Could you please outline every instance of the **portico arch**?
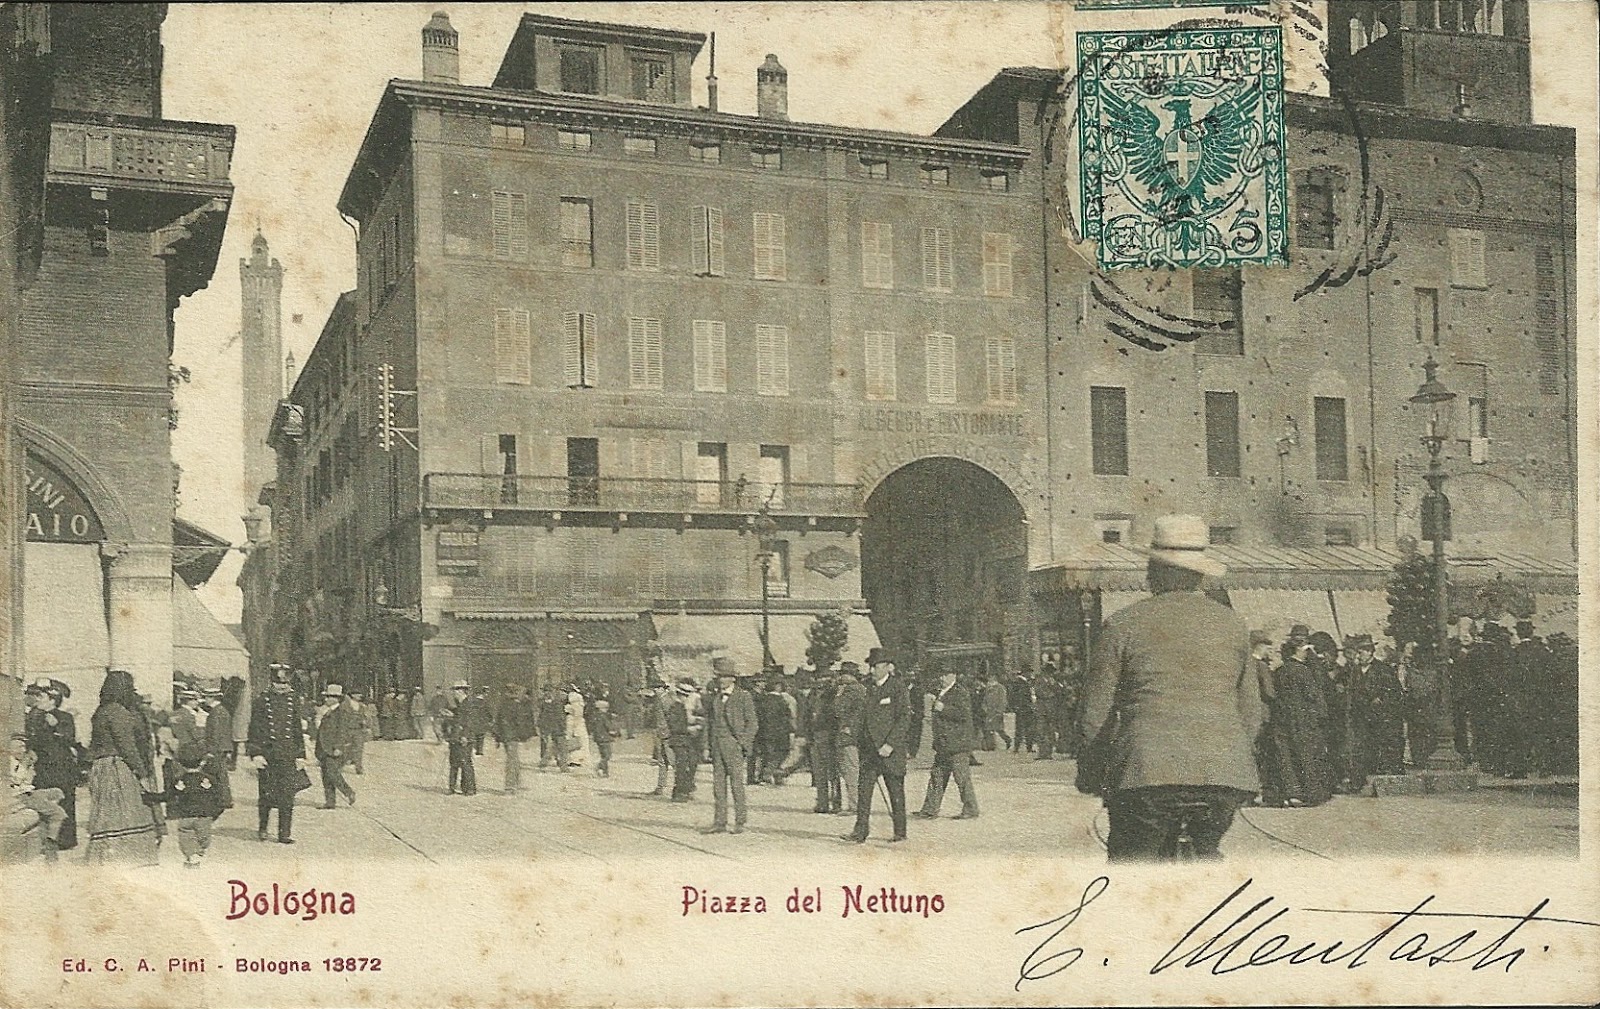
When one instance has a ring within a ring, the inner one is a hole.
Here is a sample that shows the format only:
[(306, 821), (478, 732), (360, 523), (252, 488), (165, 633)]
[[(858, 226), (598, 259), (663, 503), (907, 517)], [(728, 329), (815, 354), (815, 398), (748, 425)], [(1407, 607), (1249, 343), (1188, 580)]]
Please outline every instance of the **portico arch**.
[(1028, 525), (1019, 494), (991, 469), (965, 458), (942, 454), (912, 459), (879, 474), (870, 482), (861, 536), (862, 588), (880, 639), (910, 662), (925, 662), (929, 657), (946, 656), (958, 667), (975, 669), (984, 658), (1010, 669), (1031, 652), (1026, 574), (1028, 565)]

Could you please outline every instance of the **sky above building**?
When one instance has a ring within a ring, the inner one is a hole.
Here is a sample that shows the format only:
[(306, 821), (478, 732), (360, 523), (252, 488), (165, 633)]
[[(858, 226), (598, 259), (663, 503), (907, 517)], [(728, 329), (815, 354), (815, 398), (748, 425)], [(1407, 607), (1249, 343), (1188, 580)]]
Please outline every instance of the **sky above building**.
[[(790, 119), (917, 133), (930, 133), (1003, 66), (1063, 66), (1073, 30), (1170, 24), (1170, 12), (1075, 14), (1063, 5), (1010, 0), (1001, 2), (846, 3), (244, 4), (172, 4), (165, 24), (164, 113), (168, 118), (233, 124), (238, 131), (232, 171), (235, 198), (216, 274), (208, 288), (184, 300), (177, 314), (175, 358), (193, 377), (179, 392), (180, 423), (172, 450), (183, 470), (179, 514), (237, 543), (244, 542), (242, 472), (238, 265), (259, 226), (285, 270), (282, 310), (285, 349), (303, 362), (339, 294), (356, 286), (355, 231), (336, 209), (337, 197), (384, 88), (391, 78), (421, 78), (420, 28), (435, 10), (446, 10), (460, 36), (461, 84), (489, 85), (523, 12), (715, 33), (720, 110), (737, 114), (755, 114), (755, 69), (770, 52), (787, 68)], [(1564, 20), (1560, 8), (1576, 9), (1587, 0), (1534, 0), (1534, 120), (1580, 126), (1587, 103), (1565, 99), (1564, 86), (1595, 78), (1592, 67), (1555, 73)], [(233, 554), (200, 594), (220, 620), (238, 621), (240, 555)], [(1289, 88), (1326, 93), (1314, 47), (1291, 35)], [(704, 105), (709, 46), (695, 63), (694, 101)]]

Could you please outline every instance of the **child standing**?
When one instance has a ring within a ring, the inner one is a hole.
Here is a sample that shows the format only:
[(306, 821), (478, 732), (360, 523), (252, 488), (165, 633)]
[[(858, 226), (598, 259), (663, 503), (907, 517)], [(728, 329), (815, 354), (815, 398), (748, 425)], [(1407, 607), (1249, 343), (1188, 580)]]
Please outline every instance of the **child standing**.
[(187, 868), (197, 868), (210, 845), (213, 821), (223, 812), (224, 805), (219, 785), (212, 771), (204, 767), (206, 755), (199, 747), (191, 745), (180, 746), (174, 760), (167, 762), (164, 776), (168, 786), (164, 796), (168, 818), (176, 820), (179, 843)]

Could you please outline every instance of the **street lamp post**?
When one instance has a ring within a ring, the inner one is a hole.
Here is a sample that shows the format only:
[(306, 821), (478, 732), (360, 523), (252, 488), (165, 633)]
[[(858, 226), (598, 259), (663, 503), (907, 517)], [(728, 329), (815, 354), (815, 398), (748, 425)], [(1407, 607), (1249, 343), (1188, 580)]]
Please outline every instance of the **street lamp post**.
[(754, 520), (754, 527), (758, 537), (758, 550), (757, 557), (761, 571), (761, 638), (763, 649), (763, 674), (775, 665), (770, 648), (770, 569), (775, 556), (775, 551), (772, 538), (777, 529), (777, 524), (769, 512), (769, 502), (764, 500)]
[(1444, 544), (1451, 534), (1450, 503), (1444, 492), (1446, 480), (1442, 456), (1448, 434), (1450, 403), (1457, 397), (1436, 378), (1437, 364), (1430, 355), (1424, 365), (1425, 381), (1409, 401), (1428, 410), (1426, 433), (1421, 440), (1429, 455), (1428, 469), (1424, 477), (1429, 489), (1422, 503), (1422, 535), (1431, 541), (1433, 569), (1433, 648), (1438, 684), (1439, 710), (1434, 713), (1437, 744), (1424, 765), (1431, 770), (1460, 771), (1466, 764), (1455, 747), (1453, 707), (1449, 661), (1447, 569)]

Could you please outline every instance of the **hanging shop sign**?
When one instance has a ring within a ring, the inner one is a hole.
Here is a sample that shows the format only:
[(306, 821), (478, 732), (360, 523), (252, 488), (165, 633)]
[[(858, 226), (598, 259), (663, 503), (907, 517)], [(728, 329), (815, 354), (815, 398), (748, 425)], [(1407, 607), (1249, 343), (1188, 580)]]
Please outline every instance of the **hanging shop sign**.
[(437, 534), (436, 569), (441, 574), (474, 576), (478, 574), (480, 567), (479, 554), (480, 550), (479, 539), (480, 535), (477, 530), (440, 529)]

